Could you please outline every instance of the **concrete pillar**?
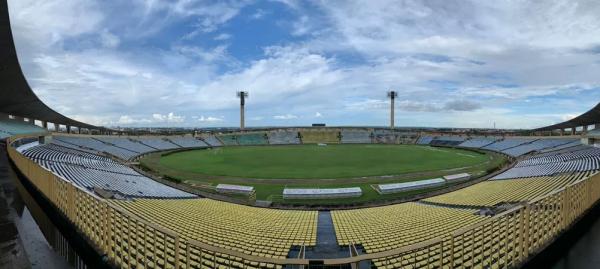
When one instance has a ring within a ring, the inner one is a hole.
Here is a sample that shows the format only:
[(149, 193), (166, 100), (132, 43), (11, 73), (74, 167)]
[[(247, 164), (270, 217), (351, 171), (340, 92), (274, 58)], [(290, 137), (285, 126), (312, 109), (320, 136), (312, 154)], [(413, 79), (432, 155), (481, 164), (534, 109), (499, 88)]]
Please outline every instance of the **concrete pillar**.
[(46, 121), (42, 121), (42, 126), (44, 129), (48, 129), (48, 122)]
[(81, 132), (82, 130), (81, 131), (82, 128), (81, 127), (77, 127), (78, 131), (78, 135), (79, 134), (83, 133)]
[(560, 129), (560, 135), (563, 136), (564, 136), (565, 130), (566, 129)]
[(576, 127), (572, 127), (571, 130), (571, 135), (575, 135), (576, 133)]
[(583, 128), (583, 134), (587, 134), (588, 130), (588, 125), (584, 125)]
[(23, 122), (24, 120), (24, 118), (23, 117), (15, 116), (14, 115), (14, 119), (15, 121), (19, 121)]
[(35, 125), (35, 119), (33, 118), (29, 118), (29, 124), (34, 125)]
[(54, 124), (54, 128), (55, 130), (53, 131), (58, 132), (60, 131), (60, 125), (56, 123), (52, 123)]
[(66, 126), (66, 132), (70, 134), (71, 132), (71, 126), (67, 125)]

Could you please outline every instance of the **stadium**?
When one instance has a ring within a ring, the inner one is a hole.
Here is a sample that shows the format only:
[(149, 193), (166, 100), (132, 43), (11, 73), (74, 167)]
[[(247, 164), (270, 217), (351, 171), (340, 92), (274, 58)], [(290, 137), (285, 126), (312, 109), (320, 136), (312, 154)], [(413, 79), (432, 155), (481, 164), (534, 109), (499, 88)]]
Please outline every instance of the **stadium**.
[[(245, 116), (247, 91), (240, 91), (230, 99), (239, 98), (240, 128), (209, 128), (169, 132), (149, 132), (104, 127), (79, 121), (58, 112), (43, 102), (30, 87), (17, 56), (7, 1), (0, 1), (0, 79), (2, 95), (0, 99), (0, 138), (6, 170), (21, 193), (35, 204), (45, 221), (36, 220), (39, 226), (52, 225), (52, 232), (43, 232), (50, 245), (74, 268), (428, 268), (533, 268), (567, 237), (589, 218), (596, 216), (600, 192), (600, 128), (600, 104), (580, 115), (559, 123), (533, 129), (470, 131), (442, 128), (394, 127), (396, 91), (388, 91), (390, 126), (303, 126), (247, 127)], [(2, 257), (0, 265), (9, 268), (31, 268), (10, 255), (7, 251)]]

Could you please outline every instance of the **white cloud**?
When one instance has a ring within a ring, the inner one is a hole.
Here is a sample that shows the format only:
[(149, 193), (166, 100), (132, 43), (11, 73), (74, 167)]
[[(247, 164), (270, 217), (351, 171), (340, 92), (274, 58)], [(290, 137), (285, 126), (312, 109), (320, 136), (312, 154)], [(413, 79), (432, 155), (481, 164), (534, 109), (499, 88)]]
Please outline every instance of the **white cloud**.
[(169, 113), (165, 115), (158, 113), (152, 114), (152, 118), (153, 122), (160, 123), (166, 122), (167, 123), (180, 123), (184, 122), (185, 118), (184, 116), (176, 115), (172, 112)]
[(291, 114), (287, 114), (283, 115), (277, 115), (273, 116), (273, 119), (280, 120), (284, 120), (297, 119), (298, 117), (298, 116)]
[(257, 9), (250, 17), (253, 19), (260, 19), (264, 17), (268, 12), (264, 11), (266, 10), (261, 9)]
[(220, 40), (218, 41), (227, 40), (231, 38), (231, 35), (226, 33), (222, 33), (218, 35), (213, 38), (215, 40)]
[(220, 117), (206, 116), (200, 116), (197, 120), (200, 122), (210, 122), (208, 123), (220, 122), (224, 121), (224, 117)]
[(36, 0), (8, 0), (9, 11), (13, 32), (24, 41), (34, 41), (36, 46), (48, 47), (67, 38), (97, 31), (104, 19), (104, 14), (99, 10), (97, 1), (61, 0), (38, 1)]
[(109, 31), (105, 29), (100, 33), (101, 41), (102, 45), (107, 48), (116, 48), (120, 43), (120, 38), (117, 36), (109, 32)]
[[(385, 90), (398, 89), (397, 105), (403, 117), (413, 116), (412, 123), (436, 125), (488, 126), (491, 119), (504, 126), (528, 126), (562, 120), (563, 115), (575, 115), (584, 106), (591, 105), (600, 87), (600, 54), (597, 49), (600, 42), (600, 5), (583, 1), (554, 1), (550, 3), (519, 1), (480, 2), (372, 1), (366, 9), (362, 1), (320, 1), (309, 3), (290, 0), (282, 1), (293, 15), (280, 25), (294, 35), (302, 36), (302, 41), (282, 40), (274, 44), (255, 44), (250, 41), (244, 47), (264, 49), (263, 53), (240, 56), (237, 46), (227, 44), (239, 33), (223, 28), (237, 16), (245, 18), (247, 23), (260, 23), (247, 18), (254, 16), (269, 21), (268, 11), (245, 8), (251, 1), (216, 2), (201, 0), (76, 1), (72, 0), (24, 1), (10, 0), (11, 18), (19, 54), (26, 76), (40, 98), (59, 111), (90, 123), (131, 125), (160, 124), (194, 125), (200, 122), (236, 126), (238, 101), (234, 92), (241, 90), (251, 91), (247, 104), (255, 115), (275, 115), (279, 117), (249, 117), (263, 124), (285, 124), (281, 119), (296, 119), (300, 124), (326, 114), (329, 121), (344, 125), (385, 123), (389, 102), (385, 97)], [(186, 37), (178, 37), (161, 30), (180, 28)], [(167, 114), (156, 114), (157, 108), (172, 112)], [(225, 116), (191, 116), (214, 113)], [(206, 45), (204, 40), (222, 45)], [(545, 110), (551, 110), (552, 114), (540, 114)]]

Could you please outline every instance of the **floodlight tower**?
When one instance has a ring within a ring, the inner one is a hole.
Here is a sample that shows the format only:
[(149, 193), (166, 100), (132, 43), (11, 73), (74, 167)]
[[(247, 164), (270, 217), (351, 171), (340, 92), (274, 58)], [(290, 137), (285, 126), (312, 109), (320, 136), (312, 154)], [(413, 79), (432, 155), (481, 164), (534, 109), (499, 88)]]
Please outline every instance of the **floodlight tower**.
[(245, 106), (245, 100), (248, 96), (248, 92), (246, 91), (238, 91), (237, 93), (237, 97), (240, 98), (240, 130), (244, 130), (245, 126), (245, 118), (244, 114)]
[(394, 117), (394, 110), (395, 106), (394, 102), (396, 97), (397, 97), (397, 92), (395, 91), (388, 91), (387, 96), (388, 97), (389, 97), (391, 101), (390, 114), (390, 128), (393, 129), (395, 120)]

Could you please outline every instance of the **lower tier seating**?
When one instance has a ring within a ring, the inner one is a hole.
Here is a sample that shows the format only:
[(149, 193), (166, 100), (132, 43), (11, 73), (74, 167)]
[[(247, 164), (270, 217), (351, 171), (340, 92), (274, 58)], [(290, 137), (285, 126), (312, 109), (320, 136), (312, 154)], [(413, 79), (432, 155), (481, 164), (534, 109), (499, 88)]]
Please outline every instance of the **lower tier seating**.
[(309, 131), (301, 132), (302, 142), (305, 144), (330, 143), (331, 144), (339, 143), (340, 139), (339, 138), (339, 132), (331, 130), (326, 130), (328, 131)]
[(364, 247), (367, 253), (375, 253), (390, 250), (420, 242), (444, 235), (458, 229), (486, 219), (476, 214), (475, 210), (456, 209), (426, 205), (415, 203), (404, 203), (394, 205), (362, 209), (331, 211), (337, 239), (339, 245), (360, 244)]
[(559, 176), (549, 177), (541, 177), (517, 179), (495, 180), (488, 180), (463, 189), (426, 199), (423, 201), (442, 204), (455, 205), (486, 207), (497, 205), (501, 203), (509, 203), (525, 201), (530, 201), (535, 198), (540, 197), (576, 181), (585, 178), (594, 172), (585, 172), (583, 173), (567, 173)]
[(279, 131), (273, 131), (269, 133), (269, 143), (272, 144), (300, 144), (300, 141), (298, 137), (298, 132), (296, 131), (281, 130)]
[(285, 258), (292, 246), (314, 246), (316, 242), (317, 211), (298, 211), (267, 209), (247, 206), (205, 199), (158, 200), (154, 199), (136, 199), (132, 201), (114, 201), (113, 203), (143, 218), (158, 224), (179, 234), (183, 239), (190, 238), (215, 246), (238, 251), (259, 257), (268, 257), (280, 259)]
[(342, 130), (341, 135), (341, 143), (359, 143), (364, 144), (371, 143), (371, 134), (369, 131), (363, 130)]
[(168, 137), (168, 140), (177, 145), (184, 148), (189, 148), (206, 147), (208, 146), (204, 141), (197, 139), (193, 137), (186, 136), (176, 137), (170, 136), (172, 137)]
[(207, 136), (202, 136), (201, 139), (208, 145), (213, 147), (222, 146), (221, 140), (220, 142), (214, 135), (209, 135)]
[(248, 133), (246, 134), (239, 134), (238, 133), (237, 138), (239, 145), (263, 145), (268, 144), (268, 141), (265, 133)]

